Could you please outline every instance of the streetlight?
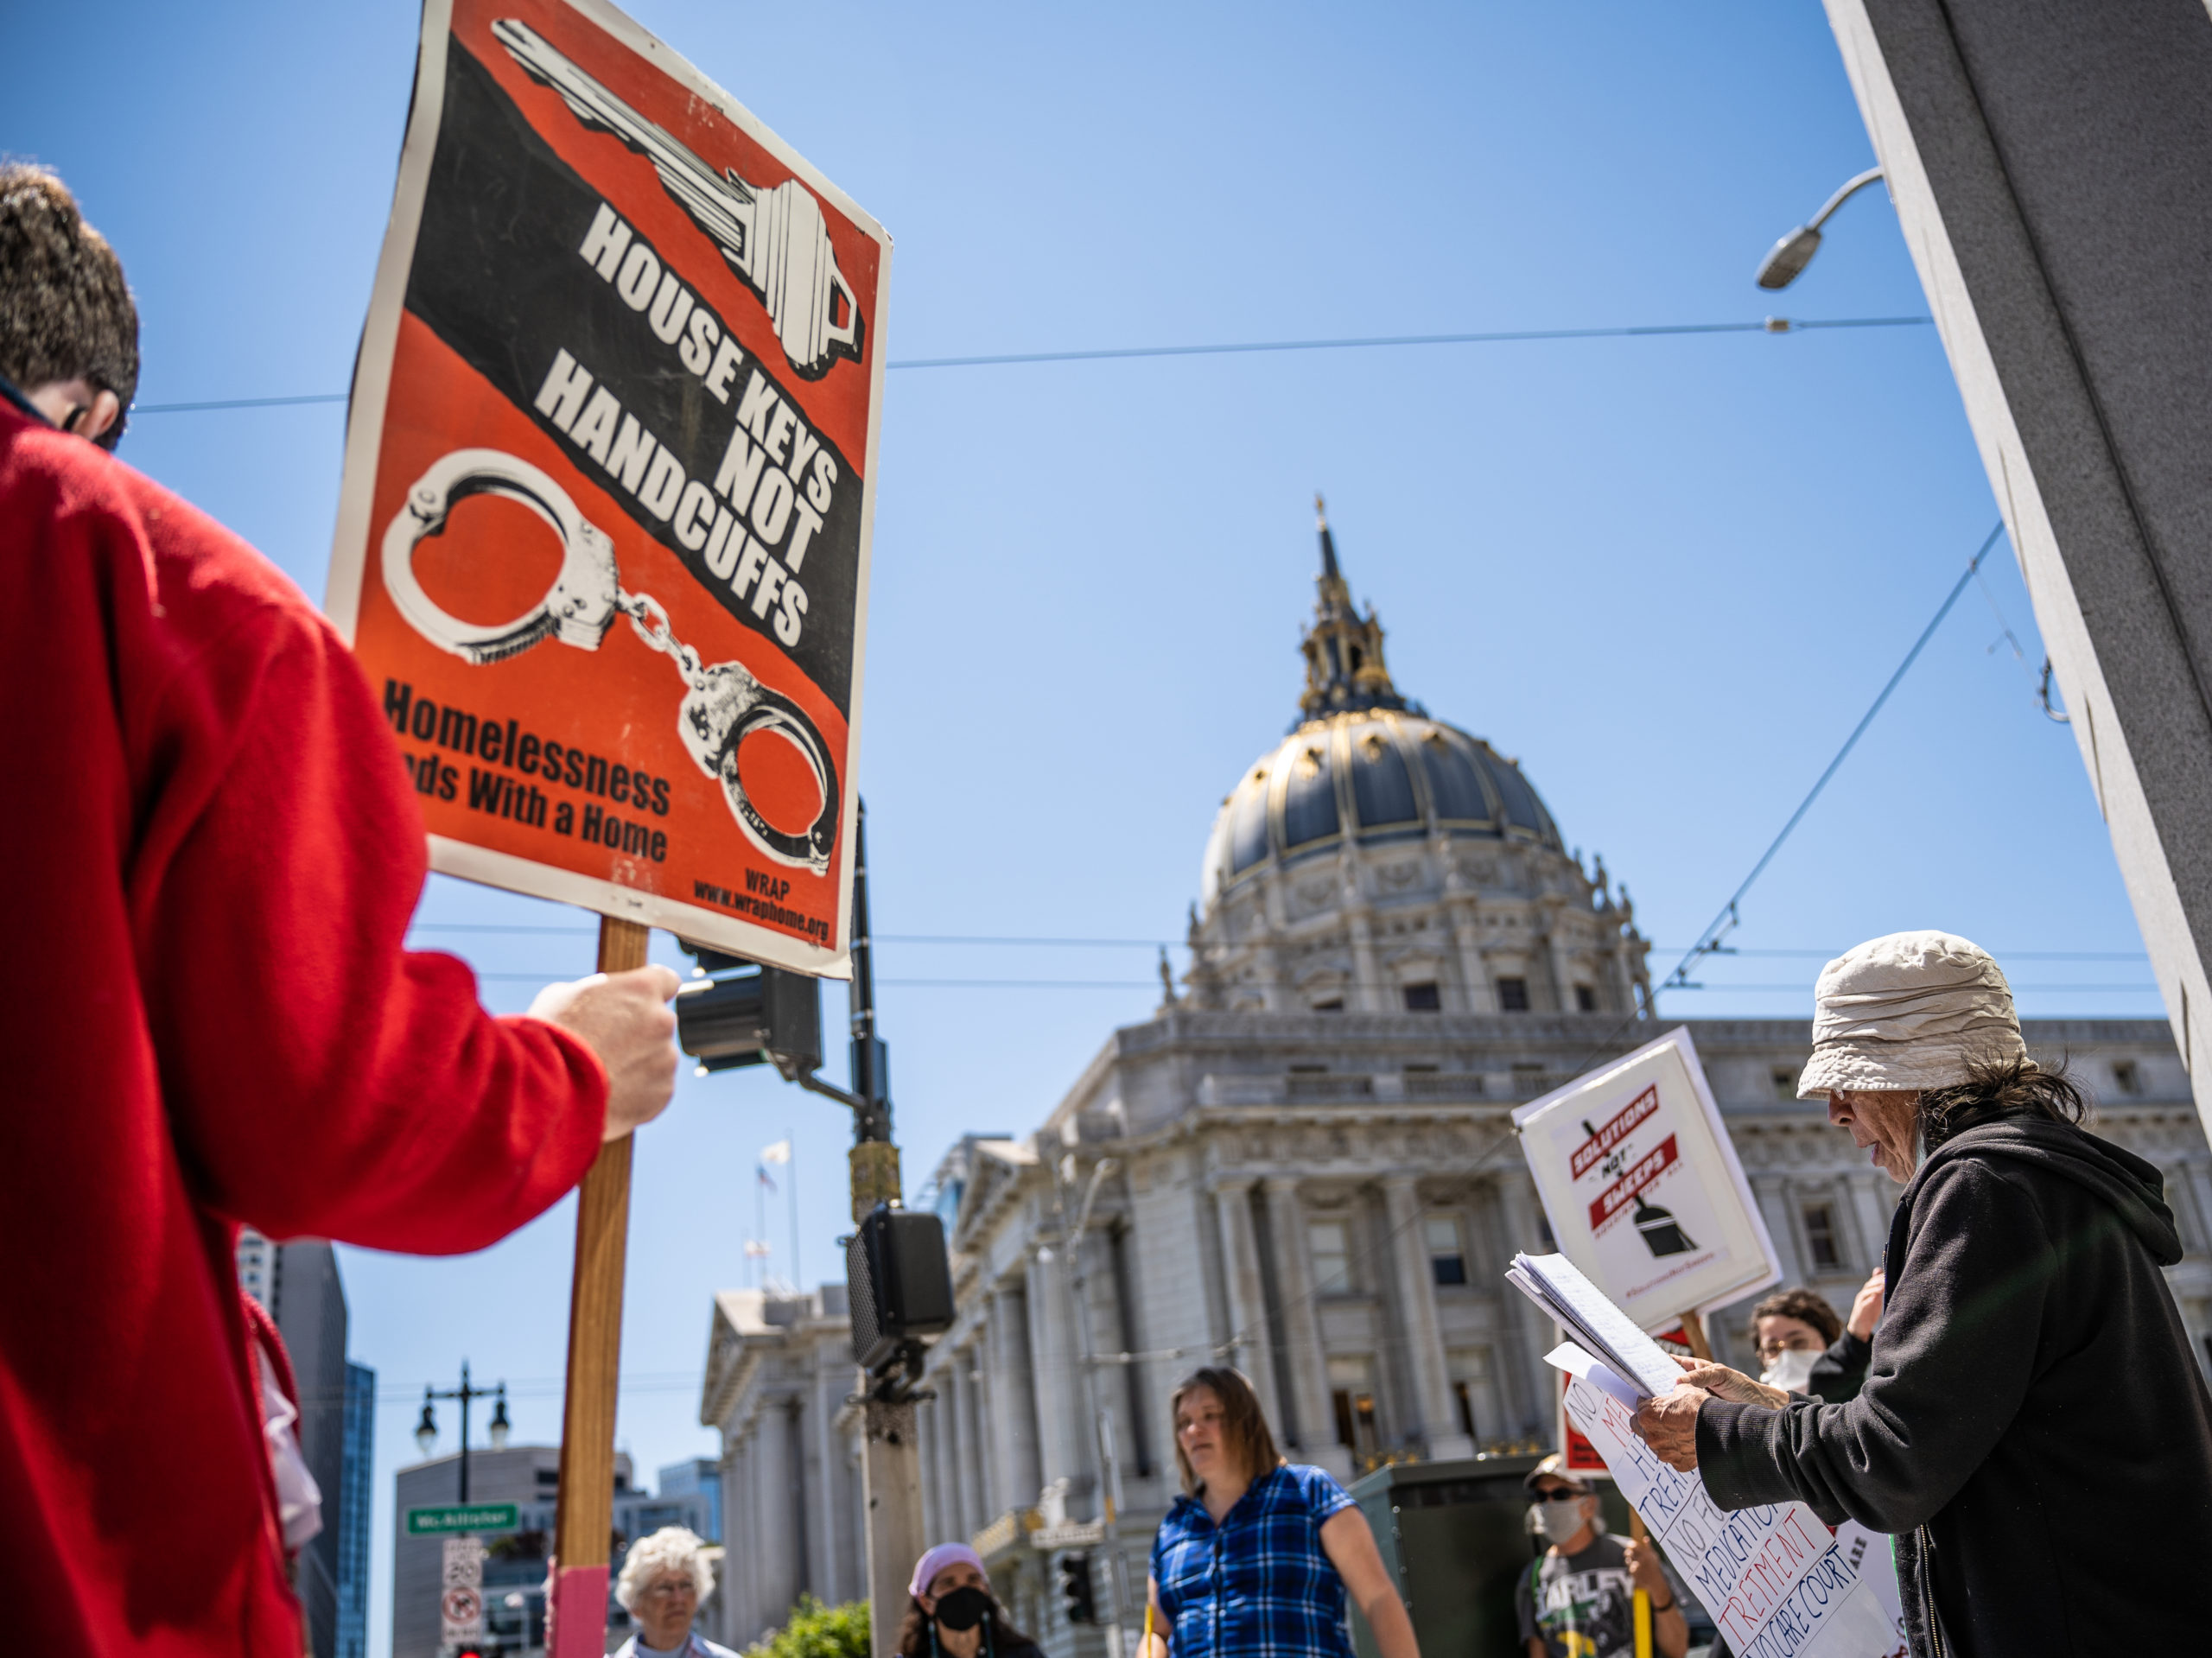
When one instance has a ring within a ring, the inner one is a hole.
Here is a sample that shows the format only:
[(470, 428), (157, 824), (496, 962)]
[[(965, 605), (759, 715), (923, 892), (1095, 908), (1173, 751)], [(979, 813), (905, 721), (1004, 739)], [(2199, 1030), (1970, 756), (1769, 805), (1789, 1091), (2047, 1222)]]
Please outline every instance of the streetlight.
[(1781, 237), (1763, 259), (1756, 272), (1756, 282), (1760, 288), (1776, 291), (1787, 287), (1802, 272), (1821, 245), (1821, 226), (1855, 193), (1883, 177), (1883, 169), (1878, 166), (1856, 175), (1839, 188), (1808, 221)]
[(489, 1388), (474, 1388), (467, 1360), (462, 1365), (459, 1388), (437, 1391), (426, 1385), (422, 1414), (414, 1438), (423, 1457), (430, 1456), (438, 1433), (432, 1401), (439, 1399), (459, 1400), (461, 1412), (458, 1501), (465, 1504), (469, 1498), (469, 1408), (472, 1400), (489, 1397), (496, 1400), (494, 1413), (489, 1426), (490, 1448), (495, 1452), (505, 1450), (511, 1428), (505, 1406), (504, 1381)]

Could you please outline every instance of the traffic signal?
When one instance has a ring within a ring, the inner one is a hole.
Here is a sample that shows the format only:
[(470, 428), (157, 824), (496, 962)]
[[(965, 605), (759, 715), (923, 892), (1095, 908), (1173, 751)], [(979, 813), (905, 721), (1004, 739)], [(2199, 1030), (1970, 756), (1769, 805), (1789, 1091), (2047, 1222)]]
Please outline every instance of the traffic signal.
[(699, 962), (702, 975), (680, 988), (675, 1003), (680, 1048), (698, 1059), (701, 1074), (765, 1063), (772, 1064), (787, 1082), (817, 1070), (822, 1059), (818, 981), (807, 975), (756, 964), (698, 945), (683, 946)]
[(1090, 1556), (1084, 1553), (1068, 1553), (1060, 1557), (1058, 1567), (1061, 1577), (1061, 1593), (1067, 1620), (1071, 1624), (1090, 1624), (1096, 1622)]
[(861, 1221), (856, 1232), (847, 1240), (849, 1299), (855, 1361), (871, 1373), (894, 1359), (906, 1342), (950, 1329), (955, 1312), (949, 1261), (942, 1223), (932, 1211), (895, 1209), (880, 1202)]

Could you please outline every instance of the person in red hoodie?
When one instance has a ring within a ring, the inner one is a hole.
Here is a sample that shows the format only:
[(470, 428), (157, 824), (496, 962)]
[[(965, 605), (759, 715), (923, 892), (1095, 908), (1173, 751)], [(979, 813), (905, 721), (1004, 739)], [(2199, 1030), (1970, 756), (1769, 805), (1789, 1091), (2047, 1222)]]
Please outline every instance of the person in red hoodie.
[(658, 967), (548, 988), (525, 1019), (489, 1016), (462, 962), (403, 947), (427, 868), (424, 834), (399, 754), (356, 662), (310, 602), (245, 542), (108, 454), (137, 378), (137, 317), (116, 257), (50, 172), (0, 167), (0, 868), (8, 882), (0, 974), (0, 1582), (16, 1648), (43, 1654), (296, 1658), (302, 1648), (232, 1255), (238, 1226), (429, 1255), (481, 1249), (541, 1212), (578, 1181), (601, 1145), (657, 1115), (673, 1090), (672, 972)]

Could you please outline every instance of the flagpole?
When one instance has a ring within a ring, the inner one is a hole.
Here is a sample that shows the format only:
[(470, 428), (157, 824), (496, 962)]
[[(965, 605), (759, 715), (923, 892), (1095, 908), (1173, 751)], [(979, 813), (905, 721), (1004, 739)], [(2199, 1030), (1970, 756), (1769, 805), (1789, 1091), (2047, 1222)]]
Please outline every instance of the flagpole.
[(758, 1261), (756, 1286), (766, 1292), (767, 1276), (767, 1247), (765, 1236), (765, 1189), (768, 1179), (764, 1165), (756, 1165), (756, 1237), (760, 1241), (760, 1253), (755, 1257)]
[(786, 1162), (787, 1198), (790, 1212), (792, 1253), (792, 1284), (795, 1295), (804, 1293), (800, 1272), (799, 1242), (800, 1237), (796, 1172), (795, 1141), (787, 1126), (785, 1145), (791, 1147)]

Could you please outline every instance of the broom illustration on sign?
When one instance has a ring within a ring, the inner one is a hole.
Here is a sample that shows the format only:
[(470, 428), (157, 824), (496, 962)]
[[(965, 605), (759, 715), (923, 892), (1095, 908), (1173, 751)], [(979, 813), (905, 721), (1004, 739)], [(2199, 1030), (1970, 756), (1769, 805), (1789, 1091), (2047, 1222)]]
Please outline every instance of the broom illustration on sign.
[(1637, 1205), (1633, 1218), (1634, 1225), (1656, 1257), (1686, 1253), (1696, 1248), (1669, 1210), (1647, 1203), (1640, 1191), (1634, 1197)]
[[(1643, 1195), (1644, 1189), (1663, 1171), (1666, 1162), (1650, 1170), (1644, 1182), (1628, 1196), (1636, 1206), (1632, 1218), (1633, 1225), (1656, 1258), (1692, 1251), (1697, 1247), (1669, 1210), (1649, 1203)], [(1580, 1123), (1589, 1145), (1599, 1140), (1600, 1133), (1586, 1120)], [(1662, 1156), (1671, 1161), (1673, 1140), (1671, 1135), (1661, 1149)], [(1605, 1166), (1609, 1172), (1618, 1169), (1619, 1161), (1609, 1159)]]
[(719, 172), (666, 130), (646, 118), (517, 19), (501, 19), (493, 22), (493, 36), (531, 77), (557, 92), (582, 125), (607, 130), (652, 161), (667, 193), (721, 250), (725, 259), (761, 299), (791, 365), (806, 379), (820, 378), (838, 357), (860, 358), (864, 327), (853, 289), (838, 266), (821, 207), (814, 194), (795, 179), (763, 190), (728, 169)]

